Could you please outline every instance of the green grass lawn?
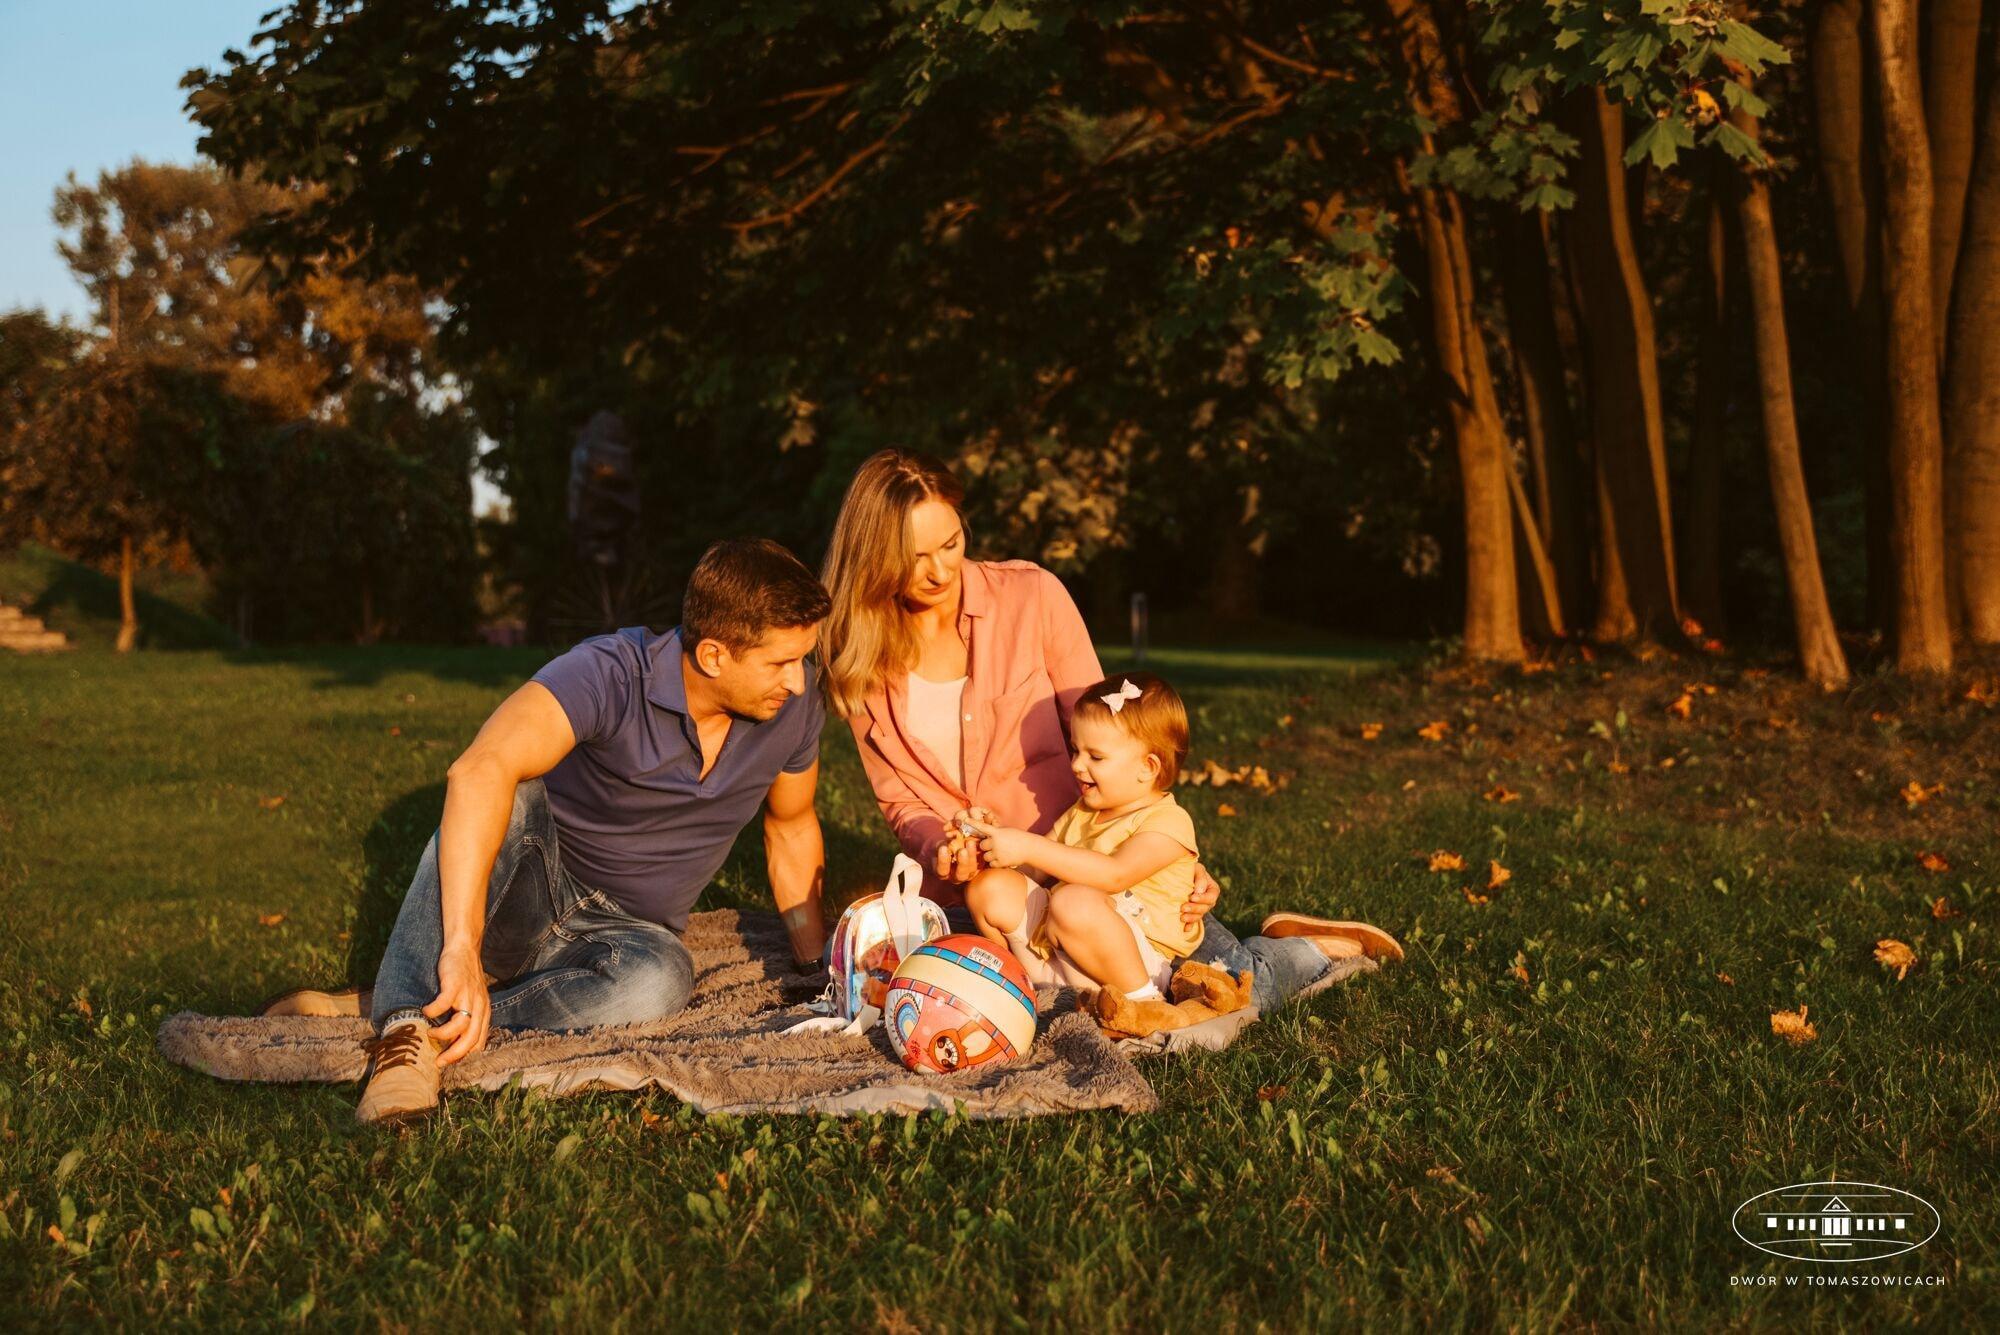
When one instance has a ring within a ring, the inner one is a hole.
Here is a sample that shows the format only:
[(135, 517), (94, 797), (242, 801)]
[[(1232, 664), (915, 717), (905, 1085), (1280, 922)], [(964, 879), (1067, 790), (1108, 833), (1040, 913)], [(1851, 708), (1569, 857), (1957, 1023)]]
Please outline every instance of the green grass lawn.
[[(1822, 700), (1779, 678), (1718, 663), (1579, 663), (1529, 677), (1341, 671), (1350, 660), (1156, 662), (1189, 682), (1198, 764), (1265, 765), (1282, 790), (1184, 788), (1236, 927), (1282, 905), (1364, 916), (1401, 934), (1409, 960), (1266, 1020), (1229, 1052), (1150, 1063), (1162, 1110), (990, 1125), (955, 1119), (700, 1118), (663, 1095), (455, 1096), (435, 1123), (403, 1134), (357, 1128), (351, 1088), (233, 1087), (163, 1063), (152, 1033), (172, 1011), (241, 1012), (279, 986), (368, 974), (441, 801), (443, 767), (539, 653), (381, 649), (278, 657), (206, 652), (0, 660), (0, 1329), (101, 1322), (369, 1326), (1003, 1327), (1775, 1327), (1994, 1324), (2000, 1096), (1993, 946), (2000, 708), (1950, 689), (1875, 684)], [(1943, 1232), (1922, 1251), (1862, 1268), (1778, 1261), (1746, 1248), (1728, 1229), (1735, 1203), (1768, 1188), (1830, 1176), (1914, 1190), (1943, 1211)], [(891, 853), (844, 730), (828, 739), (824, 800), (833, 883), (845, 893), (881, 881)], [(762, 878), (747, 842), (710, 896), (716, 904), (758, 905)], [(1944, 1280), (1928, 1287), (1804, 1288), (1804, 1276), (1843, 1270)], [(1819, 1036), (1796, 1047), (1772, 1035), (1771, 1013), (1804, 1006)], [(1901, 982), (1871, 957), (1878, 938), (1907, 941), (1919, 962)], [(1442, 850), (1466, 870), (1430, 870)]]

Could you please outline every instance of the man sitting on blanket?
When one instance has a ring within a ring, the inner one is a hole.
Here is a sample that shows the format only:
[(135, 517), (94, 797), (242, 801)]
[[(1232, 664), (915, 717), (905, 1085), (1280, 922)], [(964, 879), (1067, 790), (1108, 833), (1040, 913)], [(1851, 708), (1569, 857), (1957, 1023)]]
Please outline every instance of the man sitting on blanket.
[(366, 1124), (420, 1117), (439, 1106), (440, 1068), (483, 1049), (490, 1027), (562, 1030), (654, 1020), (678, 1013), (693, 990), (693, 962), (681, 939), (691, 908), (761, 805), (769, 882), (799, 964), (817, 963), (823, 943), (823, 842), (814, 803), (823, 708), (810, 655), (830, 604), (824, 588), (790, 552), (768, 540), (729, 540), (710, 547), (689, 578), (681, 626), (662, 636), (635, 627), (585, 641), (548, 664), (497, 708), (449, 771), (443, 815), (406, 895), (372, 989), (292, 991), (264, 1004), (261, 1014), (371, 1016), (377, 1030), (357, 1117)]

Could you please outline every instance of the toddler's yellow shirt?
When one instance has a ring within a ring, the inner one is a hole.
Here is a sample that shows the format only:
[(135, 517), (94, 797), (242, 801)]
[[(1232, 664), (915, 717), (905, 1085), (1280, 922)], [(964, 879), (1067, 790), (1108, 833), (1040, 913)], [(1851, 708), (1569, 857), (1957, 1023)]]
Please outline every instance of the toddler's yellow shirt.
[(1188, 955), (1204, 938), (1205, 920), (1190, 930), (1181, 921), (1181, 910), (1191, 896), (1198, 851), (1192, 819), (1169, 792), (1156, 801), (1140, 809), (1106, 820), (1079, 802), (1058, 818), (1047, 837), (1068, 846), (1110, 855), (1127, 840), (1141, 832), (1159, 832), (1182, 846), (1184, 852), (1168, 865), (1129, 889), (1141, 909), (1144, 934), (1169, 958)]

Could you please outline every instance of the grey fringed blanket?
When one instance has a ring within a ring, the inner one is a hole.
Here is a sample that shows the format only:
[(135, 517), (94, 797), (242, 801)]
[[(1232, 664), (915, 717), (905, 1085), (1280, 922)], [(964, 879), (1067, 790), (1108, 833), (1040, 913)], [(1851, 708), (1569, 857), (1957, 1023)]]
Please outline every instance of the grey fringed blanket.
[[(910, 1074), (890, 1054), (879, 1027), (867, 1036), (782, 1032), (808, 1014), (801, 1007), (817, 988), (790, 969), (787, 940), (775, 916), (722, 911), (695, 914), (684, 937), (696, 964), (696, 985), (687, 1009), (670, 1019), (646, 1024), (562, 1033), (494, 1031), (485, 1050), (445, 1070), (444, 1089), (498, 1089), (515, 1079), (551, 1094), (657, 1085), (703, 1112), (856, 1114), (962, 1108), (969, 1117), (1011, 1117), (1095, 1109), (1151, 1111), (1158, 1101), (1149, 1083), (1089, 1019), (1047, 996), (1036, 1044), (1025, 1059), (944, 1076)], [(293, 1017), (213, 1017), (182, 1011), (163, 1022), (158, 1035), (159, 1050), (174, 1062), (226, 1080), (284, 1083), (357, 1081), (363, 1074), (366, 1021)], [(1169, 1047), (1224, 1046), (1241, 1026), (1232, 1016), (1211, 1023), (1227, 1029), (1209, 1036), (1182, 1030)], [(1161, 1050), (1158, 1041), (1131, 1050)]]

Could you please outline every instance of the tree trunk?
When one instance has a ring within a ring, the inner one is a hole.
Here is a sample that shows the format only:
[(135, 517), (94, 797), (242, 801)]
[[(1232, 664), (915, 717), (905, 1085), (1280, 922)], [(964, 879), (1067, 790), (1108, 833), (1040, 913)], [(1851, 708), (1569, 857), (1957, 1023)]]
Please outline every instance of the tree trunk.
[[(2000, 80), (1987, 93), (1977, 158), (1968, 196), (1966, 226), (1956, 267), (1943, 410), (1947, 461), (1947, 529), (1966, 636), (1973, 644), (2000, 644)], [(2000, 70), (2000, 27), (1996, 27), (1993, 65)]]
[[(1782, 266), (1772, 217), (1768, 187), (1761, 168), (1753, 168), (1737, 184), (1737, 211), (1748, 278), (1747, 292), (1754, 331), (1767, 463), (1794, 623), (1796, 641), (1805, 675), (1824, 689), (1844, 685), (1849, 675), (1826, 594), (1803, 469), (1793, 397), (1782, 285)], [(1731, 117), (1737, 129), (1755, 140), (1759, 129), (1756, 120), (1738, 110)]]
[[(1465, 214), (1454, 191), (1429, 187), (1414, 189), (1400, 160), (1396, 167), (1403, 187), (1416, 201), (1425, 253), (1428, 294), (1437, 368), (1445, 386), (1460, 471), (1466, 551), (1465, 653), (1470, 659), (1518, 662), (1523, 658), (1514, 557), (1506, 433), (1494, 393), (1483, 334), (1477, 320)], [(1460, 120), (1458, 99), (1429, 0), (1386, 0), (1407, 66), (1412, 107), (1442, 127)]]
[(1932, 244), (1932, 285), (1934, 318), (1941, 368), (1945, 363), (1949, 312), (1975, 144), (1981, 0), (1928, 0), (1928, 63), (1924, 74), (1925, 116), (1929, 135), (1935, 199)]
[(1711, 155), (1710, 186), (1706, 227), (1707, 280), (1698, 353), (1696, 400), (1690, 445), (1684, 527), (1681, 546), (1681, 601), (1683, 610), (1709, 634), (1720, 634), (1724, 626), (1722, 587), (1722, 506), (1727, 408), (1733, 360), (1733, 317), (1729, 280), (1728, 209), (1729, 165), (1717, 155)]
[(1931, 224), (1935, 204), (1917, 64), (1917, 13), (1915, 0), (1876, 0), (1871, 8), (1882, 131), (1879, 148), (1884, 180), (1883, 274), (1890, 470), (1891, 538), (1896, 593), (1895, 628), (1897, 666), (1904, 674), (1948, 671), (1952, 656), (1945, 597), (1942, 492), (1942, 445), (1931, 279)]
[(1856, 427), (1857, 458), (1864, 496), (1869, 620), (1872, 626), (1885, 629), (1892, 623), (1895, 599), (1890, 544), (1890, 485), (1884, 403), (1880, 258), (1880, 181), (1874, 143), (1879, 117), (1874, 106), (1873, 81), (1867, 77), (1862, 0), (1824, 0), (1812, 29), (1810, 55), (1818, 148), (1840, 257), (1848, 307), (1846, 350), (1861, 410)]
[(119, 584), (121, 623), (116, 642), (116, 652), (123, 654), (133, 651), (137, 647), (139, 628), (134, 589), (135, 559), (133, 539), (128, 535), (121, 539)]
[(1261, 502), (1261, 489), (1254, 483), (1238, 488), (1238, 504), (1218, 522), (1216, 555), (1204, 595), (1211, 624), (1221, 628), (1238, 628), (1252, 625), (1261, 610), (1259, 568), (1266, 538), (1258, 521)]
[(1533, 518), (1544, 554), (1554, 569), (1561, 606), (1572, 617), (1588, 605), (1587, 537), (1582, 506), (1581, 462), (1564, 370), (1564, 363), (1550, 290), (1550, 260), (1546, 234), (1547, 214), (1508, 209), (1501, 244), (1504, 259), (1502, 292), (1522, 396), (1522, 412), (1533, 493)]
[(1506, 471), (1514, 523), (1517, 568), (1522, 571), (1526, 610), (1536, 633), (1546, 639), (1559, 640), (1567, 636), (1562, 600), (1554, 567), (1542, 542), (1529, 499), (1512, 465)]
[(1678, 640), (1680, 632), (1653, 313), (1634, 247), (1625, 192), (1623, 111), (1594, 87), (1578, 101), (1582, 146), (1577, 178), (1575, 257), (1584, 322), (1588, 330), (1595, 443), (1613, 519), (1617, 552), (1636, 632), (1643, 637)]

